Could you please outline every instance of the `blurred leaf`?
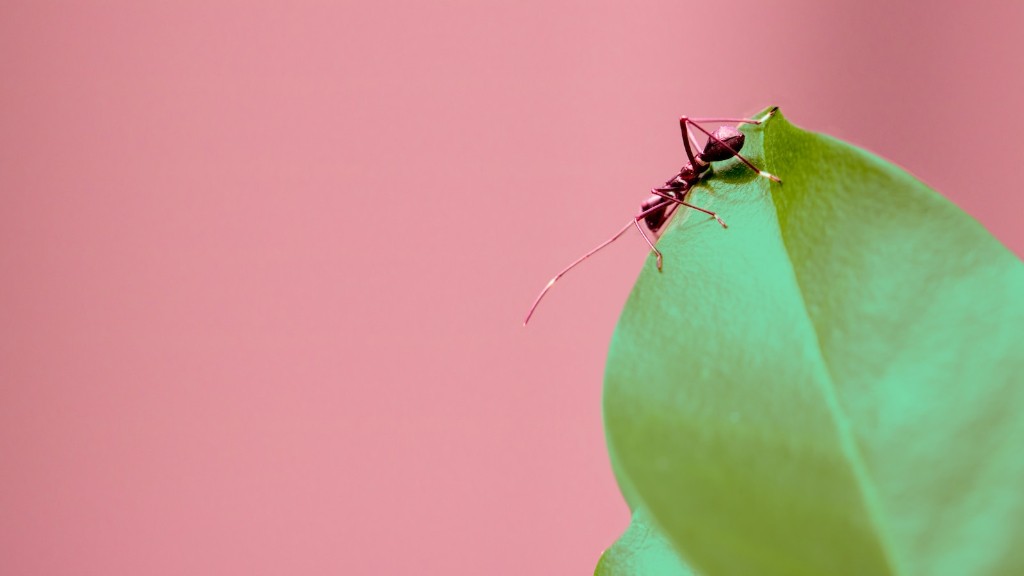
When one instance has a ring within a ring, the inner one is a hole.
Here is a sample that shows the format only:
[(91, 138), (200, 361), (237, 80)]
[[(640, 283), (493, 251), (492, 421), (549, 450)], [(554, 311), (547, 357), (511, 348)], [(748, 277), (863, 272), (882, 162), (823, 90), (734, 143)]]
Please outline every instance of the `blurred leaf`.
[(628, 576), (654, 574), (660, 576), (694, 576), (694, 572), (685, 566), (668, 541), (651, 522), (645, 510), (640, 507), (633, 512), (631, 523), (625, 534), (610, 548), (602, 556), (595, 571), (595, 576)]
[[(777, 115), (761, 128), (749, 129), (744, 153), (783, 179), (785, 185), (769, 184), (734, 161), (723, 163), (691, 196), (693, 203), (718, 211), (731, 226), (726, 231), (698, 212), (677, 213), (658, 245), (666, 257), (662, 274), (649, 259), (625, 307), (612, 342), (606, 372), (604, 407), (609, 448), (620, 484), (633, 510), (645, 508), (677, 552), (702, 576), (1024, 575), (1024, 265), (971, 218), (902, 170), (870, 154), (826, 136), (804, 132)], [(602, 564), (622, 557), (636, 539), (631, 528)], [(973, 160), (964, 169), (985, 169)]]

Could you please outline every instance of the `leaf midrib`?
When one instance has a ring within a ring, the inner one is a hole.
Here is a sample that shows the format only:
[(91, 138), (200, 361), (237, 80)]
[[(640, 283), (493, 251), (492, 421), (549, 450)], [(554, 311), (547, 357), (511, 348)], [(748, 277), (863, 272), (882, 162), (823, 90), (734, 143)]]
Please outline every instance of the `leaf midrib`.
[[(852, 421), (841, 404), (833, 375), (820, 339), (818, 326), (810, 312), (802, 285), (782, 230), (779, 208), (772, 193), (772, 204), (775, 209), (779, 231), (789, 269), (800, 300), (801, 306), (814, 338), (814, 346), (824, 372), (824, 378), (819, 379), (819, 385), (835, 424), (843, 455), (854, 473), (864, 506), (886, 561), (889, 576), (901, 576), (905, 574), (903, 564), (887, 530), (886, 513), (873, 479), (852, 431)], [(785, 121), (780, 114), (775, 122), (766, 122), (762, 132), (762, 149), (767, 170), (777, 173), (767, 138), (768, 129), (779, 120)]]

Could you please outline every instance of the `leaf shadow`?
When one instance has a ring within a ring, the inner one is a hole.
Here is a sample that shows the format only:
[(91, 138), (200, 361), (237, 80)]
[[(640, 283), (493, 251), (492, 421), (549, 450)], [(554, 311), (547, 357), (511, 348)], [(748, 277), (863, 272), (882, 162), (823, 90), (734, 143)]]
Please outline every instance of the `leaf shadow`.
[[(707, 180), (716, 180), (732, 184), (741, 184), (750, 182), (759, 177), (755, 172), (738, 160), (732, 160), (726, 165), (717, 164), (713, 166), (713, 177)], [(759, 165), (754, 159), (750, 159), (757, 165)]]

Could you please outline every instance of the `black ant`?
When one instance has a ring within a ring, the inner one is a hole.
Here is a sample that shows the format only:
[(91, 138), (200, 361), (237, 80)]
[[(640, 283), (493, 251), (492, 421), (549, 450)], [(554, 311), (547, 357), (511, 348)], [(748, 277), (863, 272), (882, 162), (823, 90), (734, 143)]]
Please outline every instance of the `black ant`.
[[(710, 163), (735, 157), (759, 175), (781, 184), (780, 178), (760, 169), (739, 153), (746, 136), (735, 127), (721, 126), (713, 134), (699, 124), (733, 122), (740, 124), (761, 124), (770, 118), (779, 108), (773, 107), (759, 120), (747, 119), (710, 118), (692, 119), (682, 115), (679, 121), (685, 150), (689, 162), (682, 167), (678, 173), (662, 185), (651, 190), (651, 195), (641, 204), (640, 211), (632, 220), (613, 236), (576, 260), (552, 278), (539, 294), (527, 314), (523, 324), (527, 324), (543, 297), (559, 278), (591, 256), (619, 238), (632, 226), (636, 227), (656, 257), (658, 271), (662, 270), (663, 256), (638, 223), (642, 220), (655, 236), (680, 205), (708, 214), (724, 228), (728, 225), (714, 212), (686, 202), (686, 197), (691, 188), (710, 172)], [(690, 129), (691, 125), (709, 138), (702, 152)], [(698, 150), (697, 154), (692, 153), (694, 149)]]

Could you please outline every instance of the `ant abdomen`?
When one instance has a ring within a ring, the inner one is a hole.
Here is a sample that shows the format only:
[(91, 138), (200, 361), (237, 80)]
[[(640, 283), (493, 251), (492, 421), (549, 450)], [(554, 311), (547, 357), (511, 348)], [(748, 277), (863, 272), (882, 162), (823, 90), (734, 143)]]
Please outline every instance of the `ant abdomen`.
[[(644, 221), (648, 229), (652, 232), (656, 234), (667, 219), (667, 212), (672, 203), (667, 201), (664, 197), (656, 195), (650, 195), (641, 205), (641, 213), (647, 213), (644, 217)], [(656, 208), (659, 204), (661, 208)]]
[(745, 135), (734, 127), (728, 126), (723, 126), (714, 131), (714, 138), (709, 139), (704, 150), (701, 154), (701, 160), (708, 162), (713, 162), (725, 160), (733, 157), (743, 146), (745, 139)]

